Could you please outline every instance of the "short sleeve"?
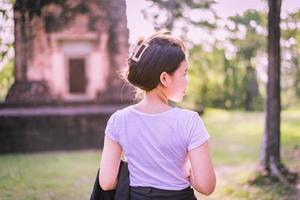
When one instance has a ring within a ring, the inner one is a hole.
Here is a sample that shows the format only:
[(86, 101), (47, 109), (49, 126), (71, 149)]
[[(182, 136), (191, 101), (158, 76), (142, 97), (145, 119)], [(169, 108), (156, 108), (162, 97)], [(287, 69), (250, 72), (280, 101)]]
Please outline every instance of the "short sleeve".
[(106, 136), (112, 140), (119, 143), (119, 140), (117, 128), (117, 112), (116, 112), (112, 114), (109, 119), (106, 126), (105, 131), (105, 136)]
[(195, 114), (189, 122), (187, 128), (188, 126), (187, 132), (188, 130), (187, 137), (188, 135), (187, 142), (187, 150), (189, 151), (201, 145), (206, 142), (209, 138), (210, 137), (207, 131), (203, 121), (200, 117), (198, 113), (195, 113)]

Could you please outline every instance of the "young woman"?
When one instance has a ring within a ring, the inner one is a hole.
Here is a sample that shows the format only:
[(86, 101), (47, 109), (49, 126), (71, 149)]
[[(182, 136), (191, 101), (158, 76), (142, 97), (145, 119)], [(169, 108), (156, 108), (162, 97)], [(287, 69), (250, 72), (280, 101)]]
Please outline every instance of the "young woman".
[(128, 59), (128, 70), (125, 78), (134, 86), (144, 91), (143, 99), (138, 103), (117, 111), (111, 115), (105, 130), (105, 139), (100, 167), (99, 180), (102, 189), (107, 190), (115, 189), (117, 182), (117, 177), (121, 156), (123, 151), (127, 159), (130, 177), (130, 196), (132, 200), (156, 199), (189, 200), (196, 199), (193, 189), (205, 195), (211, 194), (215, 190), (216, 179), (209, 151), (208, 140), (209, 136), (202, 120), (198, 113), (191, 110), (169, 106), (168, 101), (180, 102), (185, 94), (188, 83), (188, 64), (186, 47), (180, 40), (172, 36), (167, 32), (158, 32), (147, 39), (139, 41)]

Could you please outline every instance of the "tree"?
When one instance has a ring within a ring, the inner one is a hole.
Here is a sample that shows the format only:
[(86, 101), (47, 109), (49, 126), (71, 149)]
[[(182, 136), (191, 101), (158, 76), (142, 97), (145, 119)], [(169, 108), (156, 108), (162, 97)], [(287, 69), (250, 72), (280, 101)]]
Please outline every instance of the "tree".
[(265, 126), (260, 157), (260, 162), (259, 167), (262, 172), (267, 174), (267, 176), (272, 176), (276, 177), (283, 183), (287, 184), (296, 180), (296, 175), (288, 171), (286, 167), (282, 164), (280, 156), (280, 114), (281, 110), (280, 91), (280, 68), (281, 64), (280, 51), (280, 20), (281, 4), (281, 0), (268, 0), (269, 7), (268, 20), (268, 42), (267, 46), (268, 58), (268, 72), (267, 91), (267, 95), (265, 105), (266, 118), (265, 119)]
[(261, 53), (265, 51), (265, 38), (266, 17), (265, 13), (256, 10), (250, 9), (245, 11), (242, 15), (237, 15), (229, 17), (230, 22), (234, 23), (234, 26), (226, 26), (227, 30), (231, 32), (230, 40), (232, 44), (236, 47), (236, 58), (238, 62), (244, 65), (245, 71), (243, 78), (243, 87), (245, 91), (244, 98), (244, 106), (245, 110), (251, 110), (260, 109), (262, 106), (262, 98), (259, 92), (259, 89), (256, 72), (257, 58), (264, 54)]
[(202, 1), (194, 0), (188, 0), (184, 1), (180, 0), (146, 0), (152, 3), (149, 7), (143, 10), (143, 13), (146, 19), (150, 20), (153, 24), (156, 30), (166, 28), (171, 31), (175, 30), (179, 31), (182, 37), (186, 39), (188, 37), (187, 34), (191, 28), (195, 31), (195, 28), (203, 28), (208, 30), (212, 30), (216, 28), (216, 24), (215, 22), (218, 17), (212, 7), (216, 2), (215, 0), (200, 0)]

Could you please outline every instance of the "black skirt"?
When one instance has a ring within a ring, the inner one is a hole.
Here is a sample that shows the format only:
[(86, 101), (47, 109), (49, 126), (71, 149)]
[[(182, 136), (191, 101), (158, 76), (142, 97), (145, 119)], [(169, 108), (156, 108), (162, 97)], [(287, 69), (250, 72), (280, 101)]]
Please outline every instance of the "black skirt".
[(173, 190), (166, 190), (150, 187), (140, 187), (142, 186), (134, 187), (130, 186), (130, 199), (133, 200), (197, 200), (197, 199), (194, 194), (194, 191), (190, 186), (185, 189), (177, 191)]

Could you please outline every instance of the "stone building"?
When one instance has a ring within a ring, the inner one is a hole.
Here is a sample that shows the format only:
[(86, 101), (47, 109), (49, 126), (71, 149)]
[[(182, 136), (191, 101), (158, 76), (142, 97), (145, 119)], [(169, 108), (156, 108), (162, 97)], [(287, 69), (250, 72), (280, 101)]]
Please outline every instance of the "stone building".
[(6, 102), (0, 105), (0, 153), (22, 152), (100, 148), (103, 144), (105, 126), (110, 115), (127, 104), (131, 103), (130, 87), (121, 80), (116, 72), (123, 67), (128, 55), (128, 35), (125, 0), (17, 0), (14, 7), (15, 33), (15, 82), (7, 95)]
[(79, 102), (118, 103), (128, 102), (130, 99), (129, 89), (119, 77), (116, 72), (123, 67), (128, 54), (128, 42), (129, 32), (127, 27), (126, 10), (125, 0), (17, 0), (14, 7), (15, 35), (15, 82), (11, 88), (6, 99), (6, 103), (26, 103)]

